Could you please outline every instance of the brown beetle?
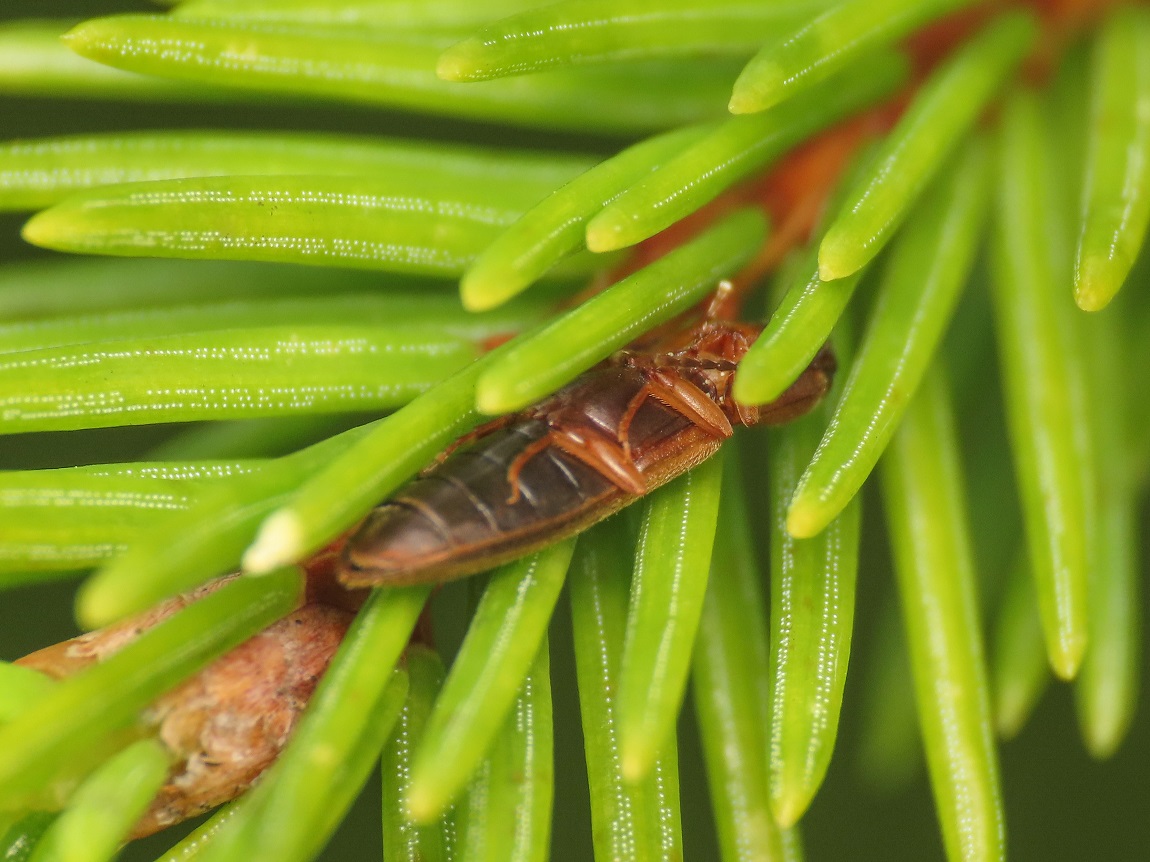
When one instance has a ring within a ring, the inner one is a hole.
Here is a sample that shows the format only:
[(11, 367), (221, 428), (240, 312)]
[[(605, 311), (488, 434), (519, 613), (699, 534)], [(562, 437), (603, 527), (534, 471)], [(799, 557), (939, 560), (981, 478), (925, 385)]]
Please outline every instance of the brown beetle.
[(447, 580), (477, 573), (579, 532), (709, 458), (732, 433), (732, 425), (779, 424), (799, 417), (816, 404), (829, 388), (836, 363), (826, 347), (780, 399), (760, 408), (737, 404), (730, 395), (737, 364), (762, 329), (756, 325), (707, 321), (695, 329), (681, 348), (656, 354), (625, 350), (527, 410), (501, 418), (469, 435), (432, 467), (374, 510), (344, 547), (338, 578), (348, 586), (398, 585)]

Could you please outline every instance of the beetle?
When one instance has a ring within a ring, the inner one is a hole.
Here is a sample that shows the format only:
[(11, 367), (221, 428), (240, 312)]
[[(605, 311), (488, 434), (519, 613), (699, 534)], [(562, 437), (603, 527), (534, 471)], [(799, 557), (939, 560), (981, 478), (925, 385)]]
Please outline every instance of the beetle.
[(776, 401), (760, 407), (739, 404), (730, 395), (738, 363), (762, 329), (759, 325), (718, 321), (709, 316), (675, 348), (658, 353), (624, 349), (531, 408), (498, 419), (474, 431), (411, 482), (373, 510), (343, 548), (338, 575), (341, 582), (352, 587), (405, 585), (454, 579), (481, 572), (579, 532), (709, 458), (733, 432), (733, 425), (781, 424), (807, 413), (829, 389), (835, 368), (834, 354), (825, 346), (790, 388)]

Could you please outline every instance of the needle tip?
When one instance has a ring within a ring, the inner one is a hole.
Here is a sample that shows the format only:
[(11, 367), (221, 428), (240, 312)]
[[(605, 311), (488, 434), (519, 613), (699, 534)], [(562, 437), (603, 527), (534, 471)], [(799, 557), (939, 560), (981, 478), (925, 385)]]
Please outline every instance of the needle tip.
[(474, 65), (467, 59), (470, 52), (469, 40), (457, 44), (444, 51), (437, 60), (436, 69), (436, 74), (439, 79), (451, 82), (465, 82), (474, 78)]
[(1080, 669), (1087, 642), (1084, 634), (1073, 634), (1069, 633), (1059, 638), (1058, 642), (1050, 652), (1048, 656), (1051, 668), (1057, 677), (1064, 681), (1074, 681)]
[(115, 597), (107, 595), (105, 590), (100, 589), (100, 581), (96, 579), (90, 579), (80, 588), (75, 601), (75, 612), (77, 621), (84, 630), (88, 631), (96, 629), (109, 624), (120, 616), (117, 612)]
[(253, 574), (265, 574), (295, 561), (300, 556), (299, 547), (301, 532), (296, 516), (292, 512), (281, 511), (273, 514), (267, 518), (261, 527), (258, 534), (243, 556), (242, 563), (244, 571)]
[(864, 265), (858, 260), (859, 250), (857, 239), (843, 237), (833, 224), (821, 241), (818, 255), (819, 279), (824, 282), (834, 281), (852, 275)]
[(460, 300), (465, 310), (476, 313), (490, 310), (506, 302), (506, 284), (495, 280), (478, 275), (474, 275), (470, 271), (463, 276), (460, 282)]
[(786, 521), (786, 530), (794, 539), (809, 539), (821, 532), (825, 525), (821, 521), (817, 512), (800, 499), (793, 502), (788, 511)]
[(811, 800), (809, 794), (788, 792), (771, 799), (771, 808), (777, 825), (783, 829), (788, 829), (797, 824), (809, 806)]
[(623, 227), (613, 219), (601, 219), (597, 217), (589, 222), (586, 229), (585, 242), (588, 249), (594, 253), (605, 253), (626, 247), (629, 243), (623, 238)]

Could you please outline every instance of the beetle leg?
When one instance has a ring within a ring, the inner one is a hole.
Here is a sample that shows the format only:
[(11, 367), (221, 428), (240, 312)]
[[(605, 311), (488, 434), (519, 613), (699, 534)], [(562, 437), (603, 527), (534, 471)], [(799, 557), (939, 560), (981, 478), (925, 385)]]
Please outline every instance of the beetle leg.
[(509, 506), (515, 504), (521, 497), (519, 479), (522, 469), (531, 458), (543, 451), (553, 442), (554, 431), (549, 431), (546, 435), (532, 442), (521, 452), (517, 455), (508, 468), (507, 473), (507, 480), (511, 490), (506, 502)]
[(630, 441), (630, 427), (638, 411), (649, 396), (653, 394), (649, 383), (645, 383), (632, 398), (618, 423), (616, 434), (624, 454), (629, 460), (632, 456)]
[(631, 459), (622, 449), (617, 442), (600, 433), (591, 433), (586, 436), (571, 434), (552, 429), (545, 436), (531, 443), (517, 456), (508, 469), (507, 478), (511, 491), (507, 501), (508, 505), (516, 503), (520, 497), (519, 476), (524, 465), (533, 457), (552, 445), (598, 472), (626, 492), (638, 496), (646, 494), (646, 485), (641, 474)]
[(584, 437), (552, 431), (550, 439), (556, 447), (594, 469), (625, 492), (638, 496), (647, 493), (646, 482), (628, 453), (624, 451), (618, 442), (600, 433), (591, 433)]
[(511, 413), (496, 418), (473, 429), (455, 440), (436, 456), (434, 460), (420, 472), (420, 477), (425, 475), (440, 465), (458, 449), (492, 433), (508, 426), (521, 418), (521, 414)]
[(692, 383), (678, 376), (658, 369), (649, 372), (648, 385), (652, 396), (669, 408), (682, 415), (710, 434), (723, 439), (730, 437), (733, 432), (730, 421), (713, 399)]

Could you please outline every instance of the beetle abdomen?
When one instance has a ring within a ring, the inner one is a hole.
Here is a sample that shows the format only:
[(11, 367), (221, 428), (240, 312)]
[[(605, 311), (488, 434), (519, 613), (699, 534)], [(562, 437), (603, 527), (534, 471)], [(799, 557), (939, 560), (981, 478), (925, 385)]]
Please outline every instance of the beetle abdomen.
[(373, 510), (345, 550), (341, 579), (347, 585), (403, 584), (459, 577), (492, 567), (554, 540), (557, 531), (567, 532), (603, 516), (606, 498), (624, 495), (600, 473), (551, 446), (524, 462), (518, 479), (519, 497), (512, 503), (508, 471), (517, 456), (548, 432), (545, 422), (530, 419), (484, 437), (477, 445), (461, 450), (402, 489), (395, 497)]

